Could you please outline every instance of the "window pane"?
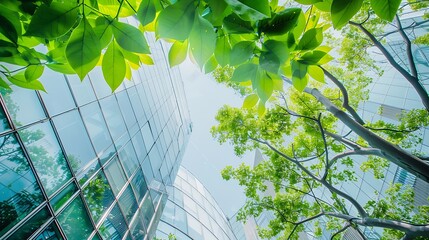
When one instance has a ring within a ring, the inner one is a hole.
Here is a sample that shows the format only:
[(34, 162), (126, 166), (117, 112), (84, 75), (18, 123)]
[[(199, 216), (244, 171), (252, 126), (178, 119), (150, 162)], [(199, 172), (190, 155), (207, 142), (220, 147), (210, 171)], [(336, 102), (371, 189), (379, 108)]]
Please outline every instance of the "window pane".
[(120, 206), (123, 211), (124, 214), (128, 221), (129, 222), (130, 222), (138, 207), (137, 204), (135, 197), (131, 189), (130, 185), (128, 185), (128, 186), (122, 194), (119, 200), (119, 202)]
[(140, 163), (142, 163), (147, 154), (146, 147), (145, 149), (143, 138), (141, 134), (141, 132), (138, 132), (132, 139), (133, 144), (135, 151), (137, 155), (137, 157)]
[(103, 172), (99, 172), (94, 179), (93, 178), (83, 191), (84, 197), (90, 210), (94, 220), (97, 223), (102, 215), (105, 211), (111, 204), (114, 200), (114, 197), (106, 178)]
[(98, 153), (105, 149), (112, 144), (112, 140), (109, 134), (104, 118), (102, 114), (99, 106), (97, 102), (95, 102), (85, 106), (81, 108), (82, 117), (86, 126), (88, 130), (89, 135), (92, 141), (97, 152)]
[(5, 131), (10, 129), (10, 127), (8, 121), (4, 112), (3, 108), (0, 108), (0, 133), (1, 133)]
[(34, 230), (35, 231), (51, 217), (51, 216), (47, 208), (48, 207), (45, 207), (34, 216), (30, 219), (21, 227), (13, 234), (8, 238), (11, 239), (26, 239), (33, 234)]
[(123, 119), (117, 102), (115, 96), (112, 95), (100, 101), (101, 107), (103, 112), (106, 119), (107, 125), (110, 131), (112, 137), (114, 141), (115, 141), (126, 132), (126, 129), (125, 124)]
[(119, 105), (127, 127), (129, 128), (127, 129), (131, 129), (134, 124), (136, 124), (137, 121), (132, 108), (131, 105), (130, 101), (128, 97), (127, 91), (122, 91), (116, 95)]
[(71, 94), (65, 78), (63, 74), (60, 74), (51, 70), (45, 70), (41, 78), (42, 83), (43, 83), (47, 93), (41, 91), (40, 93), (44, 103), (48, 111), (49, 115), (55, 115), (71, 109), (75, 107), (75, 104)]
[(60, 147), (49, 122), (38, 124), (20, 131), (18, 131), (26, 147), (30, 157), (33, 163), (45, 189), (48, 195), (50, 195), (68, 181), (72, 176)]
[(113, 192), (117, 195), (124, 185), (126, 181), (126, 178), (124, 173), (119, 163), (119, 161), (117, 157), (115, 157), (108, 165), (105, 169), (106, 175), (111, 185)]
[(96, 100), (94, 92), (89, 80), (86, 76), (82, 82), (77, 75), (67, 75), (66, 77), (70, 85), (74, 95), (76, 101), (78, 105), (79, 106), (93, 101)]
[(53, 119), (62, 143), (64, 147), (69, 161), (72, 168), (75, 173), (79, 172), (84, 166), (96, 157), (88, 136), (79, 113), (76, 111), (72, 111), (58, 116)]
[(60, 233), (55, 223), (53, 222), (41, 233), (33, 240), (63, 240), (63, 238)]
[(144, 202), (142, 206), (139, 210), (139, 214), (138, 218), (141, 219), (143, 219), (145, 226), (147, 229), (154, 212), (154, 208), (150, 196), (146, 196), (148, 197), (144, 200)]
[(138, 170), (136, 174), (134, 176), (131, 182), (131, 183), (137, 198), (139, 204), (142, 199), (147, 191), (147, 186), (142, 172), (140, 168), (138, 168)]
[(127, 229), (127, 225), (126, 224), (123, 216), (120, 210), (117, 205), (115, 205), (104, 222), (103, 223), (99, 230), (100, 233), (103, 239), (122, 239)]
[(66, 235), (67, 239), (74, 240), (74, 239), (79, 240), (85, 239), (89, 237), (93, 230), (93, 228), (89, 218), (84, 208), (81, 198), (77, 196), (76, 200), (75, 198), (58, 217), (59, 222), (61, 227)]
[(56, 211), (62, 207), (71, 197), (74, 193), (78, 190), (74, 182), (73, 182), (70, 184), (59, 193), (59, 194), (52, 198), (52, 199), (50, 202), (54, 210), (55, 211)]
[(0, 145), (2, 146), (0, 149), (0, 236), (1, 236), (36, 207), (44, 200), (39, 187), (24, 155), (21, 148), (13, 134), (0, 137)]
[(23, 126), (28, 124), (45, 118), (45, 115), (35, 91), (30, 91), (30, 90), (12, 86), (13, 91), (9, 90), (2, 90), (2, 95), (7, 107), (8, 111), (11, 116), (13, 121), (16, 126)]
[(135, 172), (138, 166), (138, 164), (137, 157), (132, 144), (130, 140), (120, 151), (118, 154), (119, 156), (119, 158), (129, 178), (134, 172)]
[(112, 91), (104, 80), (103, 76), (103, 74), (100, 67), (96, 67), (89, 73), (89, 77), (96, 93), (98, 99), (104, 98), (105, 97), (111, 94)]

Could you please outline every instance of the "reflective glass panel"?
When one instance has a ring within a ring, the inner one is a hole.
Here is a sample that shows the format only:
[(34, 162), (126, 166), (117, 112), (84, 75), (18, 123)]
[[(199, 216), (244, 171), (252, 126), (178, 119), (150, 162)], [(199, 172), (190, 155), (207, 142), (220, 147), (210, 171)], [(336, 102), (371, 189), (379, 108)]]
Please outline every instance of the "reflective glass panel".
[(143, 219), (146, 229), (147, 228), (154, 213), (154, 208), (150, 196), (148, 195), (145, 199), (143, 203), (143, 204), (139, 210), (139, 214), (138, 218), (141, 219)]
[(93, 227), (89, 218), (86, 211), (85, 211), (83, 203), (79, 196), (71, 202), (61, 213), (58, 217), (58, 220), (67, 238), (71, 240), (78, 240), (87, 239), (92, 232), (93, 231)]
[(127, 91), (122, 91), (116, 95), (120, 108), (121, 111), (125, 121), (126, 125), (128, 128), (129, 130), (137, 122), (132, 108), (131, 105), (130, 101), (128, 97)]
[(63, 238), (60, 233), (55, 223), (53, 222), (41, 233), (33, 240), (63, 240)]
[(46, 92), (40, 91), (41, 96), (46, 107), (50, 116), (55, 115), (71, 109), (76, 106), (75, 104), (65, 78), (63, 74), (60, 74), (51, 70), (46, 69), (40, 79), (44, 85)]
[(20, 136), (24, 143), (40, 179), (48, 195), (53, 193), (70, 179), (72, 175), (68, 167), (64, 156), (61, 150), (56, 137), (49, 122), (37, 124), (23, 130), (19, 131)]
[(70, 85), (74, 95), (76, 101), (78, 105), (79, 106), (93, 101), (97, 99), (96, 98), (93, 89), (89, 80), (86, 76), (82, 82), (77, 75), (66, 75), (66, 77)]
[(79, 172), (86, 164), (96, 157), (90, 141), (81, 118), (78, 111), (72, 111), (53, 118), (54, 123), (56, 127), (62, 143), (65, 149), (69, 162), (75, 173)]
[(138, 201), (140, 203), (144, 196), (147, 191), (147, 186), (142, 172), (140, 168), (138, 168), (138, 170), (131, 181), (131, 184), (133, 188)]
[(90, 210), (92, 216), (95, 222), (97, 223), (102, 215), (105, 211), (111, 204), (114, 200), (114, 197), (106, 178), (101, 170), (89, 183), (83, 190), (84, 197)]
[(71, 197), (74, 193), (78, 190), (75, 183), (73, 181), (72, 183), (65, 187), (59, 194), (52, 198), (52, 199), (50, 202), (54, 210), (55, 211), (56, 211), (62, 207)]
[(90, 137), (97, 152), (99, 153), (106, 148), (112, 144), (112, 140), (110, 136), (103, 116), (97, 101), (92, 103), (87, 105), (81, 108), (82, 117), (87, 128)]
[(129, 222), (130, 222), (138, 207), (133, 191), (132, 192), (131, 188), (129, 184), (128, 186), (122, 194), (119, 200), (119, 204), (124, 214), (128, 221)]
[(116, 156), (107, 166), (105, 169), (106, 175), (111, 185), (113, 192), (117, 195), (124, 185), (126, 181), (126, 178), (121, 166), (120, 165), (119, 160)]
[(29, 166), (20, 146), (14, 134), (4, 136), (0, 137), (0, 221), (0, 236), (1, 236), (36, 207), (44, 200), (34, 175)]
[(32, 235), (34, 231), (35, 231), (51, 217), (51, 216), (47, 208), (48, 207), (45, 207), (34, 216), (31, 218), (21, 227), (13, 234), (8, 238), (11, 239), (28, 239), (28, 237)]
[(32, 91), (18, 87), (12, 87), (12, 90), (3, 90), (1, 91), (9, 113), (11, 116), (13, 121), (16, 126), (23, 126), (28, 124), (45, 118), (45, 114), (41, 105), (38, 97), (35, 91)]
[(100, 101), (101, 107), (103, 112), (106, 119), (107, 125), (110, 131), (112, 137), (114, 141), (124, 134), (126, 130), (125, 124), (123, 119), (117, 102), (115, 96), (112, 95)]
[(4, 112), (3, 108), (0, 108), (0, 133), (10, 129), (10, 127), (8, 121)]
[(115, 205), (102, 225), (99, 229), (99, 231), (103, 239), (122, 239), (127, 229), (127, 225), (121, 212), (117, 205)]
[(137, 157), (140, 163), (143, 162), (144, 158), (146, 157), (147, 153), (144, 143), (143, 138), (140, 131), (132, 138), (132, 141), (135, 151), (137, 155)]
[(137, 157), (132, 144), (130, 140), (118, 153), (120, 161), (123, 165), (126, 172), (129, 178), (134, 172), (135, 172), (138, 166), (138, 162)]
[(101, 72), (101, 68), (97, 67), (96, 67), (88, 74), (95, 91), (98, 99), (104, 98), (112, 93), (112, 91), (104, 80), (102, 70)]

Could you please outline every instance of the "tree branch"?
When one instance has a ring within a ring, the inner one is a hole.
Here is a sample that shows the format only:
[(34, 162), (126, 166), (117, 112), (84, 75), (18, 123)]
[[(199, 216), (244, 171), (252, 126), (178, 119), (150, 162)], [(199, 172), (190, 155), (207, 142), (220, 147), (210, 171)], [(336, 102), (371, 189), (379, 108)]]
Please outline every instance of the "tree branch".
[(330, 167), (339, 159), (352, 155), (374, 155), (382, 157), (384, 157), (384, 156), (380, 150), (375, 148), (364, 148), (362, 149), (357, 149), (350, 151), (344, 152), (335, 156), (331, 159), (329, 163), (329, 167)]
[(344, 227), (331, 236), (331, 240), (333, 240), (335, 236), (336, 236), (342, 232), (343, 232), (349, 228), (350, 226), (351, 228), (351, 224), (347, 223)]
[(398, 15), (396, 13), (395, 18), (397, 23), (397, 27), (400, 34), (406, 44), (406, 51), (409, 64), (410, 65), (411, 75), (415, 77), (416, 78), (418, 78), (418, 74), (416, 66), (414, 60), (413, 53), (412, 55), (411, 43), (410, 39), (408, 37), (402, 27), (402, 25)]

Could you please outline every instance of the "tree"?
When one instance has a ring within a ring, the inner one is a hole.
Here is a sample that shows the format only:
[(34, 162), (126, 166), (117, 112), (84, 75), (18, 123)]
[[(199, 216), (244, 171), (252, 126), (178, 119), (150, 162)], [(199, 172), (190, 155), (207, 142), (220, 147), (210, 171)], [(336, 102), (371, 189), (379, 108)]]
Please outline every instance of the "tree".
[[(384, 157), (379, 149), (361, 145), (360, 139), (341, 136), (336, 133), (336, 117), (327, 113), (315, 115), (323, 105), (309, 96), (301, 96), (294, 90), (288, 98), (299, 98), (298, 104), (289, 102), (270, 109), (262, 117), (258, 117), (254, 109), (239, 109), (226, 106), (220, 110), (216, 118), (220, 124), (212, 129), (214, 136), (222, 143), (228, 141), (233, 145), (237, 155), (258, 148), (269, 158), (252, 168), (243, 164), (235, 169), (228, 167), (223, 170), (222, 175), (226, 180), (233, 178), (245, 187), (245, 193), (248, 199), (245, 205), (239, 212), (239, 220), (245, 221), (249, 216), (257, 217), (264, 211), (273, 211), (275, 218), (270, 221), (268, 228), (260, 231), (261, 236), (267, 238), (275, 237), (287, 239), (298, 239), (298, 233), (304, 230), (304, 226), (313, 225), (316, 235), (321, 235), (321, 226), (331, 232), (333, 238), (349, 228), (354, 228), (364, 237), (357, 226), (378, 227), (384, 228), (384, 239), (413, 239), (420, 236), (429, 237), (429, 206), (415, 207), (414, 202), (414, 191), (410, 188), (393, 185), (377, 199), (372, 199), (367, 202), (360, 202), (342, 185), (357, 181), (355, 170), (359, 162), (353, 160), (354, 156), (369, 156), (360, 168), (366, 171), (372, 169), (376, 178), (383, 178), (383, 171), (386, 167)], [(406, 142), (415, 137), (409, 134), (396, 138)], [(267, 191), (267, 181), (274, 186), (274, 192)], [(354, 210), (348, 210), (351, 205)], [(328, 94), (329, 88), (324, 93)]]

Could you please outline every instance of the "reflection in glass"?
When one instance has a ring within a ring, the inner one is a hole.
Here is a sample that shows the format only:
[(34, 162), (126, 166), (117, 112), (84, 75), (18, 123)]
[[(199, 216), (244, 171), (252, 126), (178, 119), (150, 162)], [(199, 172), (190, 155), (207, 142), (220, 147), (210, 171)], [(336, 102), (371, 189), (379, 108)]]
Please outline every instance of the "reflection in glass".
[(138, 170), (136, 174), (134, 176), (131, 182), (131, 184), (134, 189), (138, 202), (139, 204), (142, 199), (147, 191), (147, 186), (142, 172), (140, 168), (138, 168)]
[(35, 238), (33, 239), (36, 240), (63, 240), (63, 238), (60, 233), (55, 223), (53, 222), (41, 233)]
[(0, 236), (2, 235), (36, 207), (44, 200), (34, 175), (30, 168), (19, 144), (14, 134), (10, 134), (5, 136), (0, 137), (0, 221)]
[(6, 104), (8, 111), (11, 116), (13, 121), (16, 126), (23, 126), (28, 124), (45, 118), (45, 115), (35, 91), (30, 91), (27, 89), (16, 87), (12, 87), (12, 90), (6, 90), (2, 89), (1, 93)]
[[(65, 79), (64, 75), (50, 70), (45, 70), (42, 76), (41, 75), (41, 80), (44, 85), (46, 92), (40, 92), (41, 96), (50, 116), (58, 114), (71, 109), (75, 107), (75, 104), (73, 99), (69, 88)], [(59, 101), (57, 100), (62, 99)]]
[(77, 75), (67, 75), (66, 77), (71, 87), (74, 96), (78, 106), (80, 106), (89, 102), (96, 100), (95, 95), (89, 80), (86, 76), (82, 82), (80, 79)]
[(105, 221), (103, 223), (99, 230), (100, 233), (103, 239), (122, 239), (127, 229), (127, 226), (123, 217), (120, 210), (116, 204), (112, 209)]
[(118, 154), (122, 164), (129, 178), (134, 172), (135, 172), (139, 164), (138, 163), (137, 157), (132, 144), (130, 140), (119, 152)]
[(38, 124), (26, 129), (19, 131), (21, 137), (38, 174), (47, 193), (49, 196), (53, 193), (72, 177), (63, 154), (50, 124), (48, 123)]
[(67, 238), (67, 239), (74, 240), (74, 239), (78, 240), (87, 239), (92, 232), (93, 228), (89, 218), (84, 208), (83, 203), (80, 197), (78, 197), (72, 201), (69, 206), (66, 207), (62, 213), (58, 216), (58, 220)]
[(128, 221), (129, 222), (130, 222), (138, 207), (135, 197), (131, 189), (130, 185), (128, 185), (128, 186), (122, 194), (119, 200), (119, 203), (122, 210), (124, 214)]
[(100, 101), (101, 107), (105, 117), (109, 129), (112, 137), (114, 141), (124, 134), (126, 130), (125, 124), (120, 111), (118, 104), (114, 95), (112, 95)]
[(50, 202), (54, 210), (55, 211), (59, 210), (71, 197), (74, 193), (78, 190), (74, 182), (73, 182), (66, 187), (57, 195), (53, 198), (52, 199)]
[(109, 134), (104, 118), (102, 114), (99, 106), (97, 102), (95, 102), (85, 106), (81, 108), (81, 112), (83, 117), (84, 122), (88, 130), (89, 135), (93, 143), (97, 153), (99, 153), (106, 148), (112, 144), (112, 140)]
[(48, 207), (45, 207), (34, 216), (31, 218), (13, 234), (8, 238), (11, 239), (26, 239), (33, 234), (33, 232), (37, 230), (40, 226), (46, 222), (51, 215), (50, 214), (47, 208)]
[(90, 210), (92, 216), (95, 222), (97, 223), (104, 212), (111, 204), (114, 200), (114, 197), (106, 178), (103, 172), (99, 172), (89, 183), (83, 190), (84, 197)]
[(4, 112), (3, 108), (0, 108), (0, 133), (1, 133), (5, 131), (10, 129), (10, 127), (8, 121)]
[(122, 91), (116, 95), (120, 108), (121, 111), (127, 127), (128, 127), (129, 130), (137, 121), (132, 108), (131, 105), (130, 101), (128, 97), (127, 91)]
[(113, 192), (117, 195), (124, 185), (126, 181), (126, 178), (121, 166), (117, 157), (114, 157), (114, 158), (108, 165), (105, 169), (106, 175), (111, 185)]
[(64, 147), (70, 164), (74, 172), (77, 173), (89, 162), (96, 157), (88, 136), (79, 113), (75, 110), (58, 116), (53, 119), (54, 123), (56, 127), (62, 143)]
[(141, 219), (143, 219), (145, 227), (147, 228), (148, 227), (154, 213), (154, 208), (150, 196), (148, 195), (145, 199), (143, 203), (143, 204), (139, 210), (138, 214), (139, 214), (138, 218)]

